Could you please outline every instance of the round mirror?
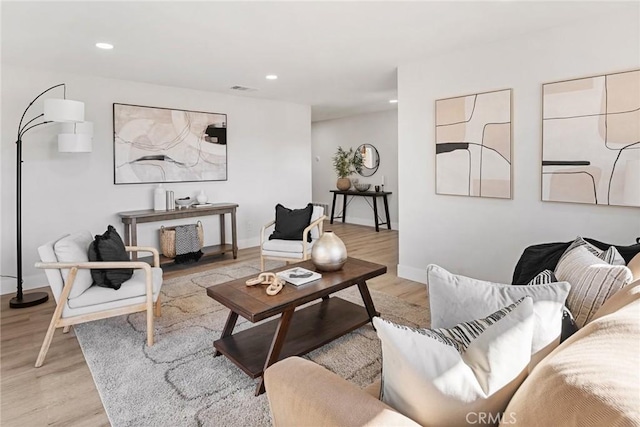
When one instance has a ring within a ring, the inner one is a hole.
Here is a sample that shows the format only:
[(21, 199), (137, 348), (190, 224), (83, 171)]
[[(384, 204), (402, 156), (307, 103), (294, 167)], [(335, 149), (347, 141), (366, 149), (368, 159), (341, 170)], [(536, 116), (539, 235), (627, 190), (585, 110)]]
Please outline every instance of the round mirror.
[(357, 165), (356, 170), (361, 176), (368, 177), (373, 175), (377, 170), (379, 166), (380, 161), (379, 154), (377, 150), (373, 145), (369, 144), (361, 144), (357, 149), (355, 155), (358, 158), (356, 164), (362, 163), (358, 167)]

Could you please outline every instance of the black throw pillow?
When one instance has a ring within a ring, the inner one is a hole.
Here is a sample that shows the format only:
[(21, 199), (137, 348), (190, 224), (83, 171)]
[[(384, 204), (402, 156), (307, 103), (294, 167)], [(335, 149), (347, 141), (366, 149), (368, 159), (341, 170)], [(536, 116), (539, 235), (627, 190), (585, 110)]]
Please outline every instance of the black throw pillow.
[[(310, 202), (304, 209), (290, 209), (285, 207), (280, 204), (276, 205), (275, 210), (276, 218), (275, 229), (273, 233), (269, 236), (269, 240), (275, 239), (288, 240), (302, 240), (302, 235), (305, 228), (310, 224), (313, 211), (313, 206)], [(307, 238), (309, 243), (311, 241), (311, 233), (309, 233)]]
[[(89, 245), (88, 256), (90, 262), (130, 261), (129, 256), (125, 250), (124, 244), (121, 238), (113, 226), (109, 225), (107, 230), (104, 234), (95, 236), (95, 240)], [(133, 274), (133, 269), (92, 269), (91, 274), (94, 284), (98, 286), (111, 288), (117, 290), (121, 287), (122, 283), (130, 279)]]

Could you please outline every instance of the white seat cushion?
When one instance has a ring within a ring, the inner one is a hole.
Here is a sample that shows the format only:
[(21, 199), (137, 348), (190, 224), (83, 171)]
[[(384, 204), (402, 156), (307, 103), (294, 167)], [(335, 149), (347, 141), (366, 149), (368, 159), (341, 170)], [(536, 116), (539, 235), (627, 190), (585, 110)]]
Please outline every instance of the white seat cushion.
[[(144, 302), (144, 298), (146, 294), (145, 271), (141, 269), (135, 269), (133, 275), (130, 279), (123, 283), (119, 290), (96, 286), (92, 286), (76, 298), (68, 300), (68, 306), (73, 309), (103, 304), (116, 301), (127, 300), (139, 296), (143, 297), (142, 302)], [(152, 268), (154, 301), (160, 289), (162, 284), (162, 268)]]
[[(266, 255), (266, 252), (280, 252), (289, 253), (296, 254), (294, 253), (302, 254), (303, 250), (303, 242), (294, 240), (286, 240), (274, 239), (265, 241), (262, 248), (265, 255)], [(306, 248), (311, 249), (316, 240), (312, 240)]]

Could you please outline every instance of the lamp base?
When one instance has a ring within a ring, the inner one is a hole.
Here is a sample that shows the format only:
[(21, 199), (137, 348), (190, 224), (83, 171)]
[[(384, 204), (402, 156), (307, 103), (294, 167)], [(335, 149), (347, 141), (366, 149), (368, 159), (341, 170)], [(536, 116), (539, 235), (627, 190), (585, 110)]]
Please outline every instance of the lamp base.
[(23, 298), (19, 300), (16, 296), (10, 300), (10, 308), (24, 308), (38, 305), (44, 303), (48, 301), (49, 297), (48, 293), (44, 292), (35, 292), (23, 294)]

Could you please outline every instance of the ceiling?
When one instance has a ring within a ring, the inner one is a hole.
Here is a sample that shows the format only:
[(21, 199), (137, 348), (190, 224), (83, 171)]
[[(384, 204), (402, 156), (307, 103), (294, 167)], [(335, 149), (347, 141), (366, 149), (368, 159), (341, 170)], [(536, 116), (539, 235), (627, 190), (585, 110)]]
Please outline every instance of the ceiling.
[[(267, 2), (190, 2), (182, 1), (160, 2), (16, 2), (2, 1), (2, 63), (239, 95), (288, 101), (311, 105), (313, 121), (397, 108), (388, 100), (396, 98), (396, 70), (398, 65), (457, 49), (467, 48), (574, 21), (623, 10), (638, 14), (638, 2), (557, 2), (476, 1), (468, 2), (363, 2)], [(114, 50), (104, 51), (94, 46), (97, 41), (106, 41), (115, 45)], [(236, 84), (256, 91), (239, 92), (229, 89)], [(266, 74), (277, 74), (279, 79), (271, 81), (265, 79)]]

